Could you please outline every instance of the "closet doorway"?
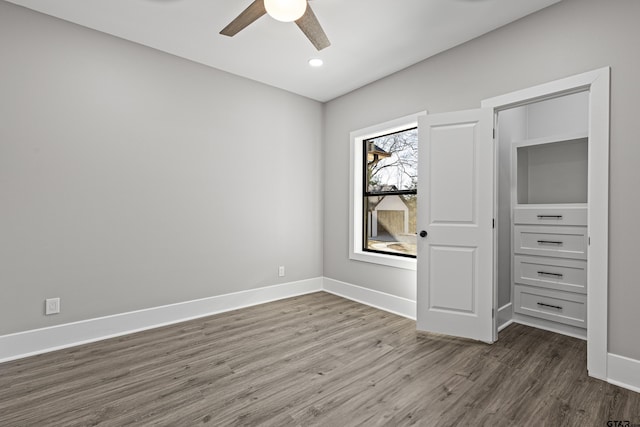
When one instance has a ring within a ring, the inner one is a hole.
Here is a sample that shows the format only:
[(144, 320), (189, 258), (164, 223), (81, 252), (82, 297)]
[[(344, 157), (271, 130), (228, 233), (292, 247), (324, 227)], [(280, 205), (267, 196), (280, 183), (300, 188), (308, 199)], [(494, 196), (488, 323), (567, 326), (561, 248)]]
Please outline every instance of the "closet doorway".
[(604, 68), (482, 101), (482, 109), (426, 116), (420, 120), (420, 153), (419, 172), (423, 190), (418, 202), (418, 284), (417, 329), (494, 342), (499, 329), (514, 321), (587, 339), (587, 366), (590, 376), (605, 379), (607, 374), (608, 202), (609, 104), (610, 69)]

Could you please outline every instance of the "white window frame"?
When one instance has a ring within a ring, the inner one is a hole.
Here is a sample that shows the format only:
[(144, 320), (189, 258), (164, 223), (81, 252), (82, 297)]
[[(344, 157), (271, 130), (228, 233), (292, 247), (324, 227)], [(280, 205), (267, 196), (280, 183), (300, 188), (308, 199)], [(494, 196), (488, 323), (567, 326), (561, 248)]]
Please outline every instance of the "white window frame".
[(362, 200), (363, 176), (363, 162), (362, 149), (364, 140), (417, 127), (419, 117), (428, 114), (424, 111), (351, 132), (350, 137), (350, 192), (349, 241), (349, 259), (416, 271), (416, 258), (364, 251), (362, 247), (363, 237), (363, 204)]

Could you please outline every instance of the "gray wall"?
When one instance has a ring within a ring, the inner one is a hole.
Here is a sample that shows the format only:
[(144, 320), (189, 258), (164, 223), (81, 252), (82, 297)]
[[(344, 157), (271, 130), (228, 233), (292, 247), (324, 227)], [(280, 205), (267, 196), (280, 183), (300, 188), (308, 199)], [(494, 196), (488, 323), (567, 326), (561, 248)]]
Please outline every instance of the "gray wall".
[[(0, 334), (8, 333), (317, 276), (326, 276), (415, 300), (415, 272), (348, 260), (349, 132), (426, 109), (432, 113), (478, 107), (482, 99), (608, 65), (612, 66), (610, 246), (610, 351), (640, 360), (639, 286), (634, 269), (640, 232), (635, 220), (640, 206), (636, 104), (640, 94), (636, 78), (640, 63), (638, 48), (640, 4), (637, 0), (564, 0), (563, 2), (324, 105), (325, 117), (318, 103), (14, 6), (0, 1)], [(43, 317), (43, 299), (62, 296), (62, 315)], [(277, 265), (287, 266), (287, 277), (277, 279)]]
[(330, 102), (325, 107), (325, 179), (324, 274), (328, 277), (404, 297), (415, 298), (415, 272), (348, 260), (348, 220), (349, 132), (358, 129), (426, 109), (431, 113), (450, 111), (479, 107), (481, 100), (567, 76), (607, 66), (612, 66), (611, 105), (609, 327), (609, 351), (640, 360), (640, 311), (636, 308), (640, 297), (640, 288), (636, 270), (640, 232), (637, 221), (640, 204), (640, 170), (637, 166), (640, 155), (637, 126), (637, 104), (640, 97), (640, 85), (637, 80), (640, 67), (640, 52), (637, 48), (640, 32), (637, 20), (640, 15), (640, 3), (636, 0), (565, 0), (560, 3)]
[[(0, 1), (0, 335), (8, 333), (314, 277), (322, 276), (322, 105), (314, 101), (209, 68)], [(61, 297), (62, 314), (44, 317), (44, 298)], [(286, 265), (287, 277), (277, 278), (278, 265)]]

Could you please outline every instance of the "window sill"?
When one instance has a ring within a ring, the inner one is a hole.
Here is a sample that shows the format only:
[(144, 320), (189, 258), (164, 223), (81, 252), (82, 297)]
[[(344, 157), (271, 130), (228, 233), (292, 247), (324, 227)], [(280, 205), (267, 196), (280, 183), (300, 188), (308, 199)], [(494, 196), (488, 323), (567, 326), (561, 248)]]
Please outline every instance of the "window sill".
[(377, 253), (371, 252), (355, 251), (350, 254), (350, 259), (358, 261), (388, 266), (408, 270), (416, 270), (416, 258), (411, 258)]

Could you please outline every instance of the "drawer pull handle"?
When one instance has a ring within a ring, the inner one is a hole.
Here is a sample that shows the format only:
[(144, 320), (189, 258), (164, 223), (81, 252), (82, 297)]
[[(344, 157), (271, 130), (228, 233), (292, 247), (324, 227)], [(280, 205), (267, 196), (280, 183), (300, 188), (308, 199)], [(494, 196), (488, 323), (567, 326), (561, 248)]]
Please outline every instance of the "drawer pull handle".
[(557, 309), (562, 310), (562, 307), (560, 306), (552, 305), (539, 302), (537, 304), (544, 307), (548, 307)]
[(561, 245), (564, 243), (561, 241), (557, 241), (541, 240), (537, 240), (538, 244), (550, 244), (557, 245)]
[(557, 273), (553, 273), (541, 271), (536, 272), (540, 275), (541, 275), (551, 276), (559, 278), (563, 278), (563, 274)]
[(561, 219), (564, 217), (561, 215), (537, 215), (537, 218), (540, 219)]

